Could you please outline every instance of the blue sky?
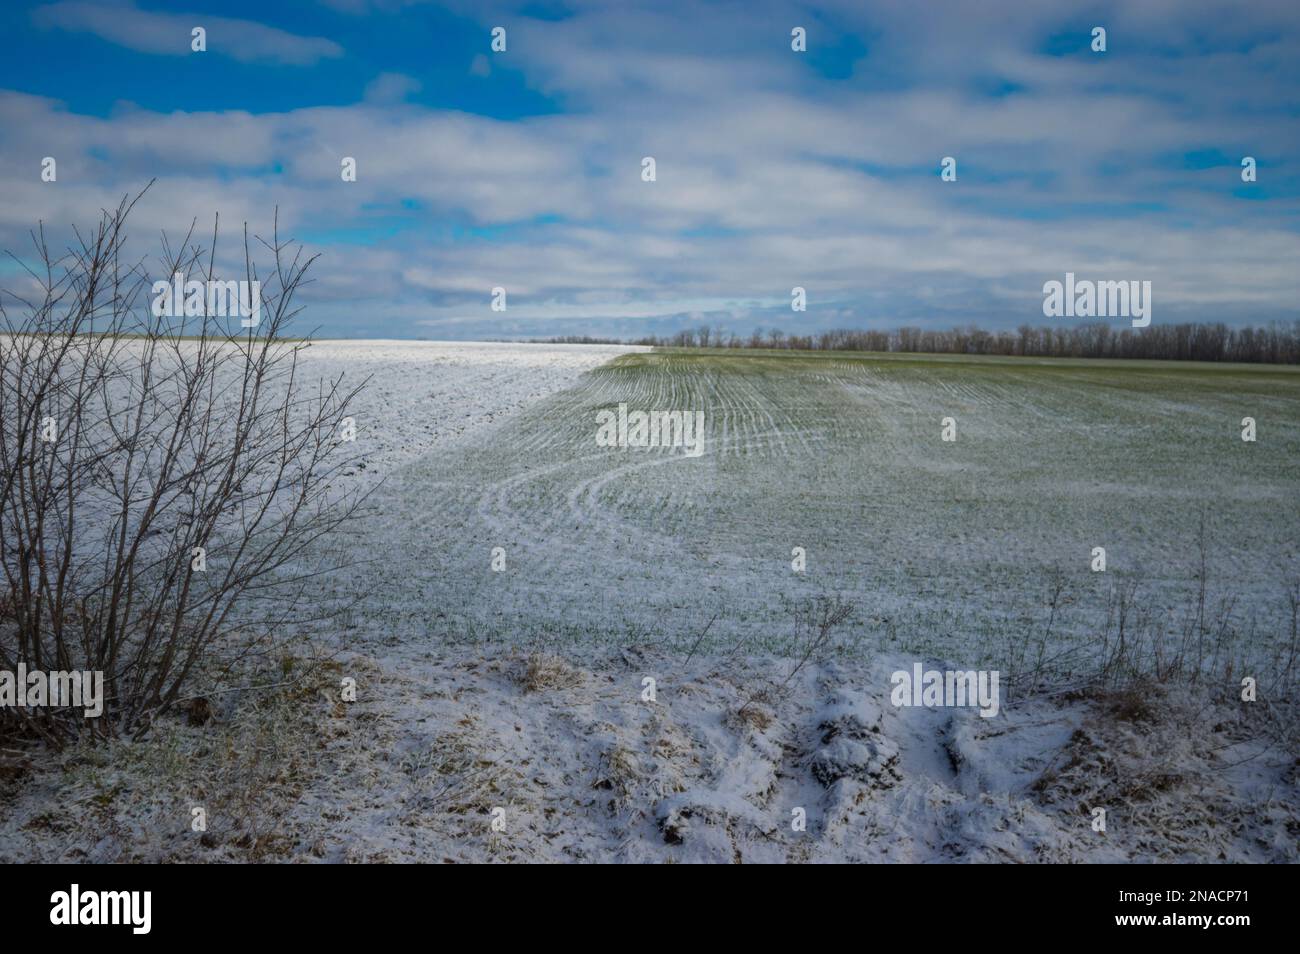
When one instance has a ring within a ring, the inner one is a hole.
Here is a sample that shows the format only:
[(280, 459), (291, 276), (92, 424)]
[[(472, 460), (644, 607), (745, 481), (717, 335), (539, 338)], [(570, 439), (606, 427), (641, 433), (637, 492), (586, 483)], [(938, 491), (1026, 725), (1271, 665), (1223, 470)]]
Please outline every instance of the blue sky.
[[(67, 0), (4, 6), (0, 22), (0, 246), (24, 254), (27, 232), (39, 219), (58, 235), (156, 177), (132, 229), (142, 254), (157, 252), (157, 236), (220, 217), (266, 235), (277, 207), (283, 231), (320, 253), (303, 324), (335, 336), (455, 338), (664, 333), (705, 324), (746, 332), (757, 326), (801, 334), (826, 328), (1042, 324), (1042, 283), (1063, 277), (1152, 281), (1155, 323), (1189, 320), (1259, 323), (1300, 318), (1300, 5), (1288, 0), (1240, 3), (846, 2), (440, 4), (381, 0), (189, 3)], [(807, 288), (808, 311), (790, 311), (791, 287)], [(1241, 157), (1257, 159), (1258, 182), (1241, 182)], [(940, 180), (942, 157), (957, 158), (957, 182)], [(56, 157), (58, 181), (40, 181), (43, 157)], [(490, 310), (492, 287), (507, 288), (507, 311)], [(341, 181), (342, 157), (357, 159), (357, 182)], [(1107, 29), (1107, 52), (1089, 49), (1094, 26)], [(189, 49), (194, 26), (207, 30), (207, 52)], [(641, 181), (642, 157), (655, 157), (657, 181)], [(507, 51), (491, 51), (491, 29), (505, 27)], [(805, 28), (808, 52), (791, 50), (790, 31)], [(22, 284), (12, 264), (0, 267), (0, 282)]]

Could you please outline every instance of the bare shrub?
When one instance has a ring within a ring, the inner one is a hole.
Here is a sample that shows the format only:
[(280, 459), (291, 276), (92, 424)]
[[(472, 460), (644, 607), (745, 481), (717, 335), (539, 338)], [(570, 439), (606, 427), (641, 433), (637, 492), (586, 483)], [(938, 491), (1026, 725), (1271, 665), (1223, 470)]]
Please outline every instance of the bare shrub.
[(1267, 600), (1243, 593), (1214, 575), (1209, 557), (1212, 551), (1203, 520), (1196, 539), (1199, 553), (1195, 573), (1184, 589), (1181, 605), (1165, 608), (1140, 573), (1116, 576), (1109, 580), (1100, 606), (1085, 609), (1090, 614), (1086, 639), (1054, 631), (1062, 604), (1075, 601), (1056, 571), (1049, 572), (1044, 626), (1039, 637), (1027, 626), (1008, 637), (1000, 662), (1009, 675), (1005, 683), (1009, 694), (1124, 693), (1157, 685), (1202, 685), (1212, 694), (1239, 695), (1243, 677), (1255, 678), (1262, 694), (1276, 701), (1295, 701), (1298, 695), (1296, 657), (1300, 649), (1300, 581), (1291, 569), (1283, 568), (1280, 599)]
[[(788, 692), (791, 681), (813, 657), (830, 654), (832, 632), (853, 619), (857, 611), (856, 603), (837, 596), (823, 595), (795, 603), (792, 609), (795, 629), (794, 646), (803, 648), (794, 665), (774, 690), (777, 698)], [(734, 715), (735, 720), (746, 721), (750, 709), (762, 699), (767, 699), (766, 690), (761, 689), (750, 696)]]
[(795, 645), (804, 644), (804, 650), (797, 663), (780, 684), (785, 687), (814, 655), (826, 652), (830, 646), (830, 635), (839, 627), (852, 620), (856, 612), (856, 603), (836, 596), (822, 596), (795, 604), (794, 615), (796, 632)]
[[(56, 746), (80, 734), (142, 733), (152, 718), (174, 706), (202, 660), (225, 672), (259, 652), (302, 611), (301, 592), (316, 573), (313, 544), (355, 514), (358, 498), (330, 491), (330, 481), (347, 462), (339, 430), (359, 387), (302, 380), (298, 361), (306, 341), (285, 338), (285, 328), (300, 310), (293, 303), (314, 260), (275, 234), (270, 242), (243, 236), (243, 280), (260, 283), (260, 324), (244, 329), (237, 318), (210, 315), (156, 316), (146, 293), (152, 284), (142, 263), (127, 261), (125, 223), (140, 195), (103, 214), (97, 226), (61, 255), (51, 251), (42, 228), (33, 235), (33, 266), (21, 261), (29, 288), (0, 299), (0, 559), (5, 581), (0, 597), (0, 668), (103, 671), (106, 711), (100, 720), (82, 720), (80, 709), (6, 709), (1, 717)], [(211, 248), (195, 243), (193, 226), (175, 251), (163, 237), (162, 279), (214, 281), (218, 228), (214, 225)], [(255, 250), (272, 258), (265, 276), (253, 261)], [(206, 552), (206, 570), (198, 569), (196, 547)]]

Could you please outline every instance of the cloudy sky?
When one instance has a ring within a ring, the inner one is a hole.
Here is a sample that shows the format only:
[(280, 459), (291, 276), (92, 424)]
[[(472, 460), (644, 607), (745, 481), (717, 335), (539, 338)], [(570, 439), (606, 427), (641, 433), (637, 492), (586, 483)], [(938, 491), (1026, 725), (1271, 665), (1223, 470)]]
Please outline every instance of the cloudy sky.
[[(277, 206), (283, 231), (321, 253), (303, 322), (330, 335), (449, 338), (662, 333), (705, 323), (745, 333), (757, 325), (799, 334), (826, 328), (1044, 324), (1042, 283), (1065, 276), (1153, 282), (1153, 321), (1212, 320), (1256, 324), (1300, 316), (1300, 2), (1285, 0), (1096, 3), (908, 0), (806, 4), (778, 2), (426, 3), (377, 0), (306, 2), (63, 0), (48, 4), (6, 3), (0, 14), (0, 247), (27, 254), (27, 231), (40, 220), (56, 234), (157, 178), (135, 217), (132, 239), (150, 243), (214, 216), (267, 234)], [(790, 311), (791, 287), (807, 288), (807, 312)], [(0, 264), (0, 286), (22, 283), (17, 265)], [(1241, 181), (1243, 156), (1257, 159), (1258, 182)], [(492, 287), (507, 288), (507, 312), (491, 311)], [(942, 157), (957, 159), (957, 182), (941, 181)], [(1093, 27), (1106, 28), (1107, 52), (1090, 50)], [(192, 28), (206, 29), (207, 52), (191, 52)], [(57, 182), (40, 180), (45, 156), (57, 159)], [(356, 158), (357, 181), (341, 180), (342, 157)], [(791, 50), (792, 28), (806, 29), (807, 52)], [(507, 51), (492, 52), (491, 30), (505, 27)], [(642, 157), (655, 157), (657, 181), (642, 181)]]

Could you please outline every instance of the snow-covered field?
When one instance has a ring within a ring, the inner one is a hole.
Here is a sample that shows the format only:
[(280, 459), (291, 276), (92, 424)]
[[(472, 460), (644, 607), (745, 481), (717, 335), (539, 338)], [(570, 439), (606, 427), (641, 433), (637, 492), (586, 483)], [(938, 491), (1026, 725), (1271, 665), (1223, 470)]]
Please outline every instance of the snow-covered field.
[[(144, 742), (23, 762), (0, 782), (0, 856), (76, 860), (1158, 861), (1296, 861), (1300, 828), (1291, 611), (1285, 595), (1300, 538), (1300, 376), (1292, 370), (837, 356), (665, 354), (610, 347), (322, 341), (307, 350), (307, 373), (373, 377), (357, 415), (358, 486), (371, 488), (373, 513), (346, 542), (370, 562), (329, 581), (320, 598), (356, 599), (356, 607), (310, 633), (323, 665), (288, 658), (276, 689), (214, 697), (215, 722), (169, 721)], [(892, 707), (891, 673), (924, 666), (1002, 671), (1002, 712), (988, 720), (969, 709)], [(633, 410), (705, 410), (706, 453), (598, 447), (595, 412), (626, 402)], [(1143, 649), (1127, 662), (1168, 672), (1168, 653), (1196, 634), (1199, 675), (1081, 690), (1099, 655), (1120, 633)], [(819, 641), (808, 619), (820, 600), (838, 600), (853, 612)], [(1259, 701), (1241, 703), (1236, 685), (1243, 673), (1259, 679)], [(1240, 441), (1240, 419), (1259, 420), (1259, 442)], [(1091, 572), (1092, 547), (1107, 547), (1107, 572)], [(940, 441), (941, 418), (956, 418), (957, 442)], [(191, 830), (193, 807), (208, 811), (208, 832)], [(356, 679), (357, 701), (341, 701), (342, 679)], [(791, 569), (792, 547), (806, 549), (807, 569)]]
[[(442, 642), (502, 640), (554, 647), (638, 640), (687, 648), (711, 621), (702, 651), (792, 650), (792, 608), (823, 595), (840, 596), (858, 608), (838, 638), (855, 649), (925, 651), (972, 667), (1016, 669), (1042, 652), (1064, 666), (1092, 651), (1121, 597), (1139, 608), (1126, 622), (1166, 638), (1186, 633), (1190, 617), (1215, 620), (1218, 663), (1272, 667), (1291, 644), (1289, 589), (1300, 577), (1300, 375), (1292, 369), (973, 361), (928, 358), (644, 353), (618, 358), (454, 450), (439, 450), (396, 472), (379, 494), (370, 547), (401, 558), (354, 580), (368, 632), (432, 635)], [(598, 447), (595, 415), (624, 403), (631, 408), (704, 410), (708, 449), (696, 459), (677, 450)], [(1244, 416), (1258, 420), (1259, 441), (1239, 439)], [(956, 442), (941, 440), (943, 418), (955, 420)], [(1106, 572), (1092, 571), (1096, 546), (1106, 548)], [(795, 547), (805, 551), (806, 570), (792, 569)], [(492, 571), (493, 548), (499, 548), (505, 569)]]
[(486, 426), (508, 417), (539, 400), (576, 383), (580, 376), (618, 355), (642, 349), (617, 346), (404, 341), (396, 340), (327, 340), (314, 341), (303, 353), (302, 366), (305, 374), (331, 380), (342, 373), (347, 381), (368, 380), (357, 410), (359, 441), (358, 451), (366, 468), (362, 479), (386, 476), (399, 466), (437, 450), (441, 453), (464, 436), (482, 436)]

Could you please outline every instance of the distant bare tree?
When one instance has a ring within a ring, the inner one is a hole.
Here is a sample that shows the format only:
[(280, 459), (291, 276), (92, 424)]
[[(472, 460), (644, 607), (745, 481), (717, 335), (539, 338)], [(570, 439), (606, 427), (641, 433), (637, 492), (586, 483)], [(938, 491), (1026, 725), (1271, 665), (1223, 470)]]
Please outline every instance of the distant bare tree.
[[(745, 339), (730, 333), (727, 346), (736, 348), (913, 353), (939, 353), (1118, 359), (1218, 361), (1284, 364), (1300, 364), (1300, 320), (1289, 326), (1275, 323), (1267, 328), (1231, 328), (1222, 323), (1161, 325), (1140, 329), (1126, 327), (1118, 330), (1100, 322), (1059, 329), (1022, 325), (1016, 330), (985, 331), (973, 326), (946, 331), (905, 327), (892, 331), (853, 329), (833, 329), (813, 335), (787, 335), (780, 329), (756, 329)], [(637, 344), (667, 347), (690, 347), (724, 342), (724, 330), (715, 328), (709, 335), (683, 331), (668, 337), (649, 335), (635, 340)]]
[[(56, 746), (82, 734), (137, 733), (179, 700), (182, 689), (218, 645), (227, 663), (249, 653), (301, 608), (299, 596), (317, 568), (312, 544), (353, 516), (359, 499), (329, 491), (331, 480), (347, 462), (340, 430), (359, 387), (301, 380), (299, 357), (306, 342), (284, 339), (284, 328), (299, 310), (292, 304), (314, 259), (275, 238), (269, 243), (243, 235), (243, 280), (260, 283), (261, 322), (253, 329), (221, 315), (157, 316), (149, 305), (146, 269), (125, 259), (125, 222), (141, 194), (108, 212), (62, 256), (50, 251), (43, 228), (34, 233), (29, 290), (0, 300), (0, 558), (4, 579), (0, 600), (0, 668), (103, 671), (106, 703), (104, 717), (86, 721), (79, 710), (8, 708), (0, 716)], [(218, 229), (214, 224), (211, 249), (193, 244), (194, 226), (174, 252), (163, 236), (163, 277), (212, 282)], [(260, 275), (253, 259), (256, 244), (273, 259), (268, 275)]]

